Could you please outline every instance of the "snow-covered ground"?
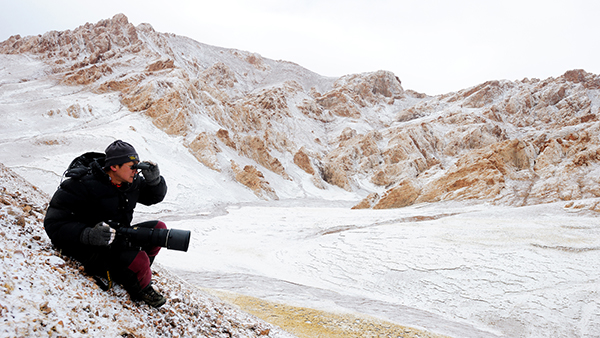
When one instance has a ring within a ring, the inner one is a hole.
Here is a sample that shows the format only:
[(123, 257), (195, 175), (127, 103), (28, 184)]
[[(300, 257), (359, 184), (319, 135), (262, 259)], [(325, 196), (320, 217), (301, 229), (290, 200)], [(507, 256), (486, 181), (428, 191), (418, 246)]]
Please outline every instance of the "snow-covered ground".
[(229, 290), (281, 302), (332, 310), (361, 312), (455, 337), (592, 337), (600, 335), (600, 224), (595, 216), (587, 214), (586, 208), (599, 201), (584, 201), (565, 208), (563, 203), (518, 208), (483, 205), (431, 204), (387, 211), (355, 210), (339, 205), (305, 205), (300, 201), (292, 203), (224, 207), (221, 213), (168, 221), (170, 226), (193, 231), (193, 242), (187, 254), (169, 251), (161, 255), (159, 262), (177, 271), (189, 281), (199, 286)]

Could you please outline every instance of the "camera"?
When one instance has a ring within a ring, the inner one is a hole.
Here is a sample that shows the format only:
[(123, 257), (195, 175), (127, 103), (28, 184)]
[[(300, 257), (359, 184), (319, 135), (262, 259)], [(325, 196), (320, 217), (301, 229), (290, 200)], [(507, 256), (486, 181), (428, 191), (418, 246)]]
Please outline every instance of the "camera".
[(172, 229), (161, 229), (137, 227), (127, 228), (124, 227), (117, 229), (117, 233), (128, 242), (136, 246), (157, 246), (164, 247), (175, 250), (184, 251), (188, 250), (191, 232), (186, 230)]

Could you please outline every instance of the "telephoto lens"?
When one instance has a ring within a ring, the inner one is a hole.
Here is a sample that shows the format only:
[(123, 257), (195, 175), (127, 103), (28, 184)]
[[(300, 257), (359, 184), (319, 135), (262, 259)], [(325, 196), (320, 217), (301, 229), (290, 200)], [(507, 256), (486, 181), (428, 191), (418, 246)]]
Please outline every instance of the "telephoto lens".
[(120, 228), (116, 231), (124, 237), (127, 242), (137, 246), (157, 246), (164, 247), (175, 250), (184, 251), (188, 250), (191, 232), (186, 230), (172, 229), (158, 229), (150, 228), (135, 227), (131, 228)]

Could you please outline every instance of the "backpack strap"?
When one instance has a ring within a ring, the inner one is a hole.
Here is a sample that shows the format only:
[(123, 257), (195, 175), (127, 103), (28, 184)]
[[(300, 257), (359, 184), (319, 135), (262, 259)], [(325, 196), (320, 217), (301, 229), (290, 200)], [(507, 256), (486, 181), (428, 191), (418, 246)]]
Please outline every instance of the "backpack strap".
[(106, 157), (104, 153), (92, 152), (88, 152), (79, 156), (72, 160), (72, 161), (64, 173), (62, 177), (76, 178), (80, 178), (87, 174), (90, 171), (92, 163), (98, 160), (104, 159)]

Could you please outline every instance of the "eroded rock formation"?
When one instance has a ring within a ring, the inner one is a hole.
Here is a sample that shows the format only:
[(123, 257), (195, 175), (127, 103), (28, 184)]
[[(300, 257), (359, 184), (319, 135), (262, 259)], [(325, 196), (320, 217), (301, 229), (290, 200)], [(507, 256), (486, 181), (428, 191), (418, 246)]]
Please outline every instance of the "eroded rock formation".
[[(337, 79), (324, 78), (293, 64), (265, 59), (257, 54), (202, 45), (186, 38), (155, 32), (149, 24), (134, 26), (121, 13), (111, 19), (84, 25), (73, 30), (28, 37), (13, 36), (0, 44), (0, 53), (34, 55), (51, 65), (55, 77), (64, 84), (83, 87), (95, 93), (119, 93), (122, 104), (131, 111), (143, 114), (167, 134), (180, 137), (199, 162), (216, 171), (233, 172), (236, 180), (264, 199), (279, 198), (263, 173), (269, 171), (286, 180), (294, 180), (294, 169), (313, 176), (312, 182), (318, 187), (336, 186), (347, 191), (361, 191), (369, 195), (355, 208), (395, 208), (417, 203), (447, 200), (480, 199), (496, 203), (520, 205), (600, 196), (599, 179), (600, 144), (599, 135), (600, 76), (580, 70), (571, 70), (557, 78), (510, 81), (491, 81), (453, 93), (432, 97), (403, 89), (398, 77), (387, 71), (348, 75)], [(74, 117), (92, 115), (91, 109), (74, 105), (64, 113)], [(232, 160), (233, 153), (255, 164), (241, 168)], [(60, 109), (51, 109), (47, 115), (61, 114)]]

